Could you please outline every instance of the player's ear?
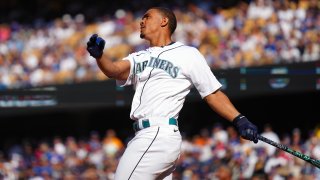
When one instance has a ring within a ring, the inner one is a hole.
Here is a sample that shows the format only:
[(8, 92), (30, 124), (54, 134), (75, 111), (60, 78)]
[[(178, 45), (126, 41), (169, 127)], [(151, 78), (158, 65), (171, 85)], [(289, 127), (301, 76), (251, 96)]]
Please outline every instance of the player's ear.
[(164, 17), (162, 18), (161, 27), (164, 27), (168, 25), (168, 23), (169, 19), (166, 17)]

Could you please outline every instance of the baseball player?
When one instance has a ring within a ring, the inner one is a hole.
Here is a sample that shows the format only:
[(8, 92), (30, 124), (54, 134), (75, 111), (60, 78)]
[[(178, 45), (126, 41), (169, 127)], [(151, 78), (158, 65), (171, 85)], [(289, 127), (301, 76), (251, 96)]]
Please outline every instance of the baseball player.
[(178, 121), (179, 113), (183, 106), (186, 95), (190, 92), (190, 88), (193, 86), (197, 89), (201, 96), (213, 110), (227, 120), (232, 122), (242, 137), (257, 143), (257, 127), (253, 124), (244, 116), (240, 114), (227, 97), (220, 89), (221, 85), (211, 71), (204, 58), (196, 48), (185, 45), (180, 42), (176, 42), (172, 41), (171, 37), (175, 30), (177, 25), (176, 17), (172, 11), (166, 8), (160, 7), (152, 7), (144, 14), (140, 23), (140, 37), (146, 40), (150, 43), (150, 47), (144, 50), (130, 54), (121, 60), (117, 61), (113, 61), (103, 52), (105, 40), (95, 34), (91, 36), (87, 44), (87, 49), (91, 56), (95, 58), (99, 67), (107, 77), (117, 79), (117, 84), (123, 86), (130, 85), (134, 85), (135, 89), (130, 115), (130, 118), (134, 121), (133, 127), (136, 132), (134, 138), (129, 142), (125, 151), (119, 162), (115, 175), (115, 180), (141, 180), (164, 179), (172, 179), (172, 173), (175, 168), (175, 163), (179, 156), (182, 139), (178, 127)]

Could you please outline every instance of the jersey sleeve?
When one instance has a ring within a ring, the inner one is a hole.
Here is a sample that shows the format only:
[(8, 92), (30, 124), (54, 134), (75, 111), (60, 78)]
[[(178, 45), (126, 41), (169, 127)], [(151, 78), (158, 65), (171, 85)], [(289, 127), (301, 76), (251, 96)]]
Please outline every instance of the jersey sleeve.
[(216, 78), (211, 70), (202, 54), (196, 49), (194, 48), (193, 54), (190, 65), (188, 69), (189, 73), (189, 77), (202, 98), (203, 98), (216, 91), (222, 87), (221, 83)]
[(127, 80), (116, 80), (117, 87), (118, 86), (122, 87), (125, 86), (132, 85), (133, 83), (133, 81), (134, 77), (133, 79), (134, 74), (133, 72), (135, 61), (134, 63), (134, 58), (132, 54), (129, 55), (121, 60), (128, 61), (130, 62), (130, 70)]

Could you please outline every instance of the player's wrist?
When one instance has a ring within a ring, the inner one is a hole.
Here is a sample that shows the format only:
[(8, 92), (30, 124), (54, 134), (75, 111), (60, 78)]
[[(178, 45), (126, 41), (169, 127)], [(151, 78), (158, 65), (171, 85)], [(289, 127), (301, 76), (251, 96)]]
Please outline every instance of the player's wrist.
[(100, 55), (97, 57), (94, 58), (98, 61), (100, 61), (101, 60), (103, 56), (103, 52), (102, 51), (101, 55)]
[(244, 120), (247, 119), (244, 115), (240, 114), (236, 116), (232, 121), (233, 124), (235, 125), (239, 124), (239, 122)]

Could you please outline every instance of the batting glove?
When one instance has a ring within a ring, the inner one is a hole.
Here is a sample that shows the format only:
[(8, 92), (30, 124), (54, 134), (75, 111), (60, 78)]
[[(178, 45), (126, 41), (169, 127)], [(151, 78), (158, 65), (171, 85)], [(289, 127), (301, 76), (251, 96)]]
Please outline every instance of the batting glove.
[(87, 50), (91, 56), (97, 59), (97, 58), (101, 58), (102, 54), (103, 54), (103, 50), (105, 46), (105, 40), (100, 37), (96, 34), (93, 34), (90, 38), (88, 42), (87, 43)]
[(236, 128), (241, 137), (243, 137), (245, 139), (253, 141), (255, 143), (259, 142), (258, 141), (258, 131), (257, 127), (253, 124), (244, 116), (240, 114), (233, 120), (233, 124)]

